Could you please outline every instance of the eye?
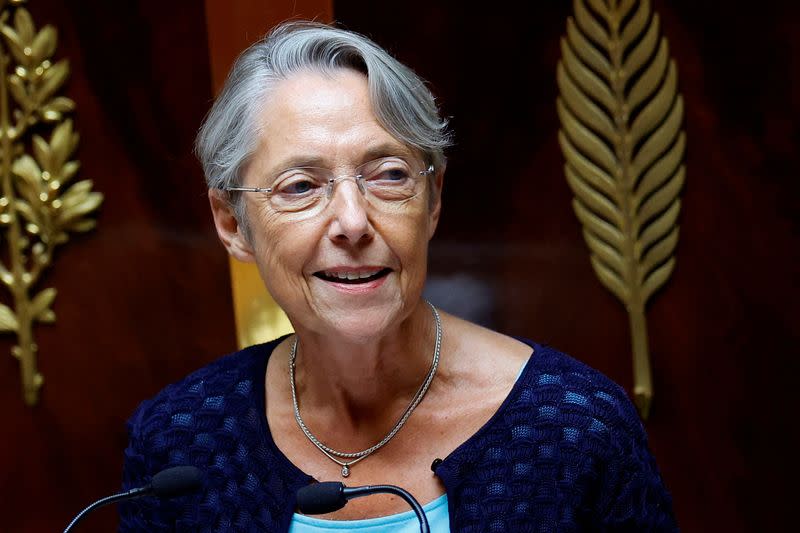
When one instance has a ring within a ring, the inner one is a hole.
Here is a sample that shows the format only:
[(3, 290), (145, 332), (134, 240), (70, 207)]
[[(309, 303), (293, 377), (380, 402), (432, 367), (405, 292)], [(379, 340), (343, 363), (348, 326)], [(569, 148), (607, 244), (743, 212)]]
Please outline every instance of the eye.
[(322, 182), (320, 178), (315, 177), (313, 172), (309, 169), (295, 169), (279, 177), (273, 187), (274, 192), (280, 195), (289, 196), (304, 196), (315, 193), (322, 186)]
[(409, 173), (406, 169), (402, 168), (390, 168), (382, 171), (379, 177), (380, 180), (397, 181), (404, 180), (409, 178)]
[(287, 194), (291, 194), (296, 195), (303, 194), (308, 192), (314, 188), (314, 183), (307, 180), (297, 181), (281, 187), (280, 192)]
[(383, 182), (389, 184), (394, 184), (401, 183), (407, 180), (411, 177), (411, 172), (408, 166), (404, 161), (398, 159), (380, 160), (376, 165), (371, 168), (366, 169), (365, 176), (368, 181), (375, 182)]

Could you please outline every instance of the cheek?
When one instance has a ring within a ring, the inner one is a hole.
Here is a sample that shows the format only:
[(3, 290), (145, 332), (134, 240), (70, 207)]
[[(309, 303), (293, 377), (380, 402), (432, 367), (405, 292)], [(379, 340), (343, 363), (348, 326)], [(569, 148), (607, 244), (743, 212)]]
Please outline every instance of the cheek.
[(275, 250), (272, 249), (276, 243), (280, 243), (280, 239), (276, 238), (276, 234), (280, 233), (280, 226), (274, 216), (260, 205), (258, 204), (252, 206), (248, 206), (248, 219), (249, 227), (253, 248), (257, 258), (263, 261), (263, 259), (274, 255)]
[(427, 261), (427, 251), (429, 239), (430, 224), (427, 209), (416, 211), (399, 219), (388, 221), (384, 227), (388, 230), (386, 234), (389, 246), (399, 259), (406, 274), (415, 275), (424, 275)]
[(311, 234), (306, 224), (287, 221), (266, 209), (255, 208), (251, 211), (250, 228), (256, 261), (265, 283), (272, 293), (273, 288), (278, 288), (292, 281), (298, 274), (302, 275), (304, 263), (313, 252), (315, 244), (315, 235)]

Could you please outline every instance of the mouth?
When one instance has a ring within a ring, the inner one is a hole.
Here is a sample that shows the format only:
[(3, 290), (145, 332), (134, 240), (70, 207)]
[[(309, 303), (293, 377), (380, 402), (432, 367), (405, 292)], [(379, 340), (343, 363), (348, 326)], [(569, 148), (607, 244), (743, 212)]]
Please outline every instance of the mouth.
[(313, 275), (320, 279), (330, 282), (354, 285), (369, 283), (384, 277), (388, 275), (393, 270), (389, 268), (383, 268), (379, 269), (357, 270), (349, 271), (343, 270), (329, 271), (325, 270), (316, 272)]

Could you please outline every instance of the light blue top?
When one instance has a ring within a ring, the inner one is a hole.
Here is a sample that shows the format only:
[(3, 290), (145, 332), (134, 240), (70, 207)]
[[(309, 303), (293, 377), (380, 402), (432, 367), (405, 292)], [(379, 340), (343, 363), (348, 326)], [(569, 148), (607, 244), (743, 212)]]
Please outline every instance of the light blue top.
[[(341, 533), (345, 531), (356, 531), (360, 533), (382, 533), (386, 532), (399, 533), (416, 533), (420, 531), (419, 522), (413, 510), (401, 513), (382, 517), (358, 520), (325, 520), (295, 513), (290, 525), (289, 533)], [(449, 533), (449, 516), (447, 495), (445, 494), (422, 507), (429, 523), (431, 533)]]

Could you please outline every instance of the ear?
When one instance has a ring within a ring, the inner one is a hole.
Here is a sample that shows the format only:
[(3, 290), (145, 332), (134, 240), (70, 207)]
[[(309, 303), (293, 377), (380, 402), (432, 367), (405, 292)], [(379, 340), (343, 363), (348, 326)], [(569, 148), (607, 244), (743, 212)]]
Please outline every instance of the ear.
[(228, 253), (239, 261), (248, 262), (255, 262), (253, 249), (245, 235), (242, 227), (237, 220), (234, 214), (233, 210), (228, 201), (227, 194), (223, 191), (216, 189), (209, 189), (208, 196), (215, 226), (220, 240)]
[(429, 224), (429, 240), (432, 238), (438, 225), (441, 211), (441, 195), (443, 183), (443, 179), (446, 167), (446, 165), (439, 170), (436, 171), (435, 179), (433, 181), (433, 189), (431, 193), (433, 197), (430, 204), (430, 211), (429, 215), (430, 219)]

